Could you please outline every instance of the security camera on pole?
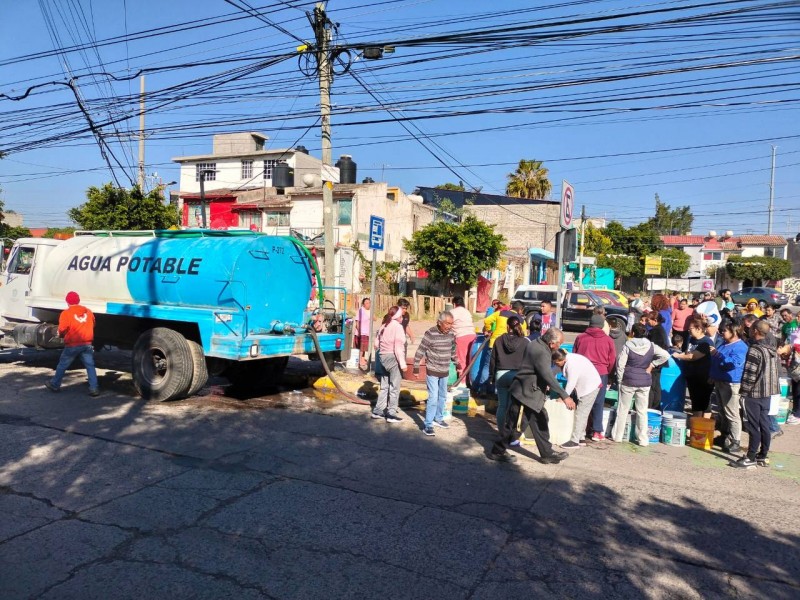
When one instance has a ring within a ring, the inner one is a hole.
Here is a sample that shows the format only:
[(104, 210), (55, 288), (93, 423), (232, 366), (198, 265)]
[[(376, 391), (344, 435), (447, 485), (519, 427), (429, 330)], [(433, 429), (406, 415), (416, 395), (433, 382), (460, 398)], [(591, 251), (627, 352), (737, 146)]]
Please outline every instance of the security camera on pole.
[(562, 180), (562, 189), (560, 213), (560, 232), (558, 236), (557, 246), (558, 262), (558, 281), (557, 298), (556, 323), (561, 327), (562, 311), (564, 296), (564, 276), (563, 272), (564, 258), (564, 232), (574, 228), (574, 208), (575, 204), (574, 189), (566, 180)]

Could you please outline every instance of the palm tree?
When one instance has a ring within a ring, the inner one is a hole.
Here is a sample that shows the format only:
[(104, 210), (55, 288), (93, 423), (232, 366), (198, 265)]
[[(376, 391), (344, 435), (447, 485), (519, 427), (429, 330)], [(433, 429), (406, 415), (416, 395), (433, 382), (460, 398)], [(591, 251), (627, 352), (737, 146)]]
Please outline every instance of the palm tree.
[(552, 185), (548, 178), (548, 169), (544, 167), (542, 161), (521, 159), (515, 172), (507, 175), (509, 181), (507, 185), (506, 192), (508, 196), (531, 199), (544, 199), (551, 193)]

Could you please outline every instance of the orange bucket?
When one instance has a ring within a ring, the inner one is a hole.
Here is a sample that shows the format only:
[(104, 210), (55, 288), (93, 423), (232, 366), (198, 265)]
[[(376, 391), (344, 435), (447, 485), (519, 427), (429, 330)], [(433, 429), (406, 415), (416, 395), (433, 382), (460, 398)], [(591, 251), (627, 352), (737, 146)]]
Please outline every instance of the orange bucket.
[(689, 421), (690, 435), (690, 446), (694, 448), (705, 450), (711, 449), (713, 442), (715, 430), (715, 420), (701, 417), (691, 417)]

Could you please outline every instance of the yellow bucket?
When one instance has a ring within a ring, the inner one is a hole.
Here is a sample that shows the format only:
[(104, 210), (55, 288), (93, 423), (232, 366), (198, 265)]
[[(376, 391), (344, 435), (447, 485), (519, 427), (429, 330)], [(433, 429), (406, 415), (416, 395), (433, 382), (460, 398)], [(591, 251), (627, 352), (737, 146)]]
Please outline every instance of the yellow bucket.
[(689, 421), (690, 433), (690, 446), (694, 448), (707, 450), (712, 448), (715, 430), (715, 420), (701, 417), (691, 417)]

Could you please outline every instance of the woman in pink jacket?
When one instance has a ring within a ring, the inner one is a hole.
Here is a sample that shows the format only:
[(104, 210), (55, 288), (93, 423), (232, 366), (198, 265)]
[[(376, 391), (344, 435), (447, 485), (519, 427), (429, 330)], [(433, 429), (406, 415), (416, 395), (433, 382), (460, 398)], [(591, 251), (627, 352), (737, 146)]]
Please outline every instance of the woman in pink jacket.
[(390, 423), (402, 422), (402, 418), (398, 414), (400, 384), (402, 377), (402, 372), (406, 367), (405, 347), (406, 335), (401, 323), (403, 314), (398, 306), (392, 306), (384, 317), (375, 341), (375, 347), (381, 364), (383, 368), (379, 376), (380, 388), (377, 402), (371, 414), (372, 419), (384, 419)]

